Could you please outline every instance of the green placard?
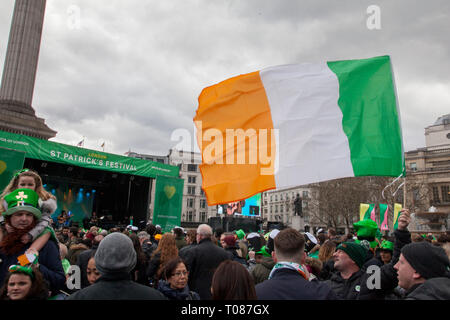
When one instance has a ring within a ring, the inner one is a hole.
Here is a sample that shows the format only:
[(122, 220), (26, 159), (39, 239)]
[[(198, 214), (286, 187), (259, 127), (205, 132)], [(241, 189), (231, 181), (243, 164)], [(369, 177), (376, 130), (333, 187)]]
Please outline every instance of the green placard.
[(4, 189), (9, 183), (14, 174), (18, 171), (23, 168), (25, 156), (24, 152), (17, 151), (5, 148), (0, 147), (0, 193), (2, 193)]
[(156, 178), (155, 197), (155, 203), (152, 224), (161, 226), (163, 232), (169, 232), (176, 226), (180, 226), (181, 222), (181, 216), (183, 195), (184, 179), (164, 176), (159, 176)]
[(35, 159), (94, 169), (104, 170), (133, 175), (155, 178), (159, 175), (178, 177), (179, 173), (179, 167), (173, 166), (151, 161), (107, 153), (68, 145), (22, 135), (0, 131), (0, 147), (26, 152), (25, 157)]

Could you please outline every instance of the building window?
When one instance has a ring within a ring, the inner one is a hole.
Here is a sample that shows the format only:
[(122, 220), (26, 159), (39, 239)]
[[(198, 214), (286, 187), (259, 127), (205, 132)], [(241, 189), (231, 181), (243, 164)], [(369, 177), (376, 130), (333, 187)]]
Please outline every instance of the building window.
[(206, 208), (206, 199), (200, 199), (200, 208)]
[(196, 176), (188, 176), (188, 183), (192, 183), (195, 184), (196, 182)]
[(413, 163), (410, 163), (410, 169), (413, 171), (417, 171), (417, 164), (415, 162), (411, 162)]
[(188, 186), (188, 194), (191, 195), (195, 195), (195, 188), (197, 187), (192, 186)]
[(200, 212), (200, 221), (202, 222), (206, 222), (207, 220), (207, 216), (206, 212)]
[(283, 200), (283, 194), (280, 194), (280, 200)]
[(273, 199), (273, 195), (270, 196), (270, 200), (272, 203)]
[(278, 205), (275, 205), (275, 213), (278, 213)]
[(308, 198), (308, 191), (303, 191), (302, 196), (303, 194), (303, 198)]
[(188, 222), (192, 222), (193, 220), (193, 211), (188, 211), (187, 216), (187, 220)]
[(449, 186), (441, 186), (442, 201), (445, 202), (450, 202)]
[(284, 206), (282, 205), (280, 205), (280, 212), (283, 213), (284, 211)]
[(187, 201), (187, 207), (189, 208), (193, 208), (194, 206), (194, 199), (192, 198), (188, 198)]
[(278, 195), (275, 195), (275, 201), (278, 201)]
[(433, 202), (436, 203), (440, 203), (439, 192), (439, 190), (437, 186), (433, 186), (432, 188), (433, 194)]
[(192, 172), (197, 172), (197, 165), (195, 164), (188, 164), (187, 167), (187, 171)]

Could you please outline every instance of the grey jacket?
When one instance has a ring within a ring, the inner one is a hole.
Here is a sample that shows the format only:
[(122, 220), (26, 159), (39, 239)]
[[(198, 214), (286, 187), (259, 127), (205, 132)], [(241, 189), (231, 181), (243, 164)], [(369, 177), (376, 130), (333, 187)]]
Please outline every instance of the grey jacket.
[(413, 287), (406, 295), (405, 300), (450, 300), (450, 278), (441, 277), (439, 278), (435, 278), (429, 279), (422, 284)]

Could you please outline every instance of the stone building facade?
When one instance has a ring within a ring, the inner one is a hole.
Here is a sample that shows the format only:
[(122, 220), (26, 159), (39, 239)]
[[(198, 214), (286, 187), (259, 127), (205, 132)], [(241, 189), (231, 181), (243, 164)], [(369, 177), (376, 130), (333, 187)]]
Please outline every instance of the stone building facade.
[[(428, 211), (431, 206), (434, 206), (438, 212), (443, 212), (450, 213), (450, 113), (437, 119), (435, 123), (425, 129), (426, 147), (406, 152), (405, 154), (406, 176), (406, 206), (418, 212)], [(447, 223), (447, 230), (450, 226), (450, 220)]]

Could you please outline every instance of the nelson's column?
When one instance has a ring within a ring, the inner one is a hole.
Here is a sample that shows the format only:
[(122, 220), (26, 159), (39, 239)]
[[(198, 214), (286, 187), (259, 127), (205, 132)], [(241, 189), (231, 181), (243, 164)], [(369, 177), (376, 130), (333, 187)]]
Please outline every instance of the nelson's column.
[(1, 84), (0, 95), (0, 130), (21, 134), (48, 140), (56, 135), (56, 131), (52, 130), (45, 124), (45, 120), (36, 116), (35, 111), (32, 106), (32, 101), (39, 55), (40, 45), (46, 4), (46, 0), (16, 0), (13, 14)]

